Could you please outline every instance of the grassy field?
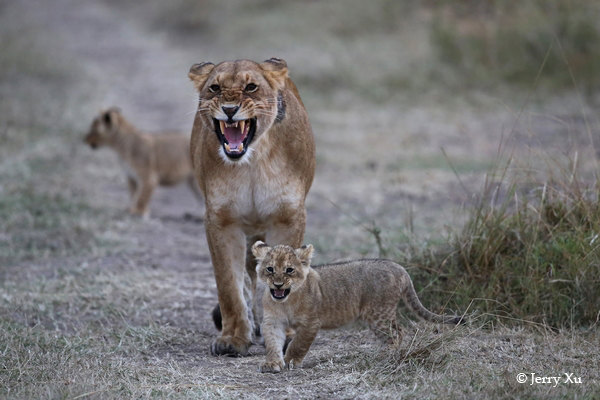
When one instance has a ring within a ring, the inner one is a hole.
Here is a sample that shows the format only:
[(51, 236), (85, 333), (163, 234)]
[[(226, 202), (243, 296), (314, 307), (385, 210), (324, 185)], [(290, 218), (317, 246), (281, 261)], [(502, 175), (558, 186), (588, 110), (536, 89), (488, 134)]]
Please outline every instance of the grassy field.
[[(211, 1), (133, 2), (57, 0), (37, 3), (0, 1), (0, 285), (0, 397), (10, 399), (199, 398), (594, 398), (600, 397), (600, 254), (598, 79), (599, 9), (593, 1), (528, 1), (521, 7), (465, 1), (449, 6), (426, 1)], [(98, 109), (116, 104), (138, 127), (151, 131), (174, 128), (189, 133), (196, 99), (186, 75), (191, 63), (248, 57), (259, 61), (274, 56), (286, 59), (308, 110), (317, 140), (317, 176), (308, 198), (306, 242), (316, 245), (316, 263), (352, 258), (385, 256), (405, 264), (426, 307), (468, 314), (470, 323), (453, 329), (414, 321), (401, 307), (405, 334), (399, 349), (383, 348), (361, 324), (319, 334), (302, 369), (271, 376), (257, 372), (265, 350), (257, 344), (245, 358), (210, 357), (207, 350), (216, 333), (209, 316), (217, 297), (201, 216), (203, 208), (185, 187), (158, 190), (151, 204), (151, 219), (137, 219), (127, 215), (127, 189), (116, 156), (107, 150), (91, 151), (81, 140)], [(535, 377), (559, 377), (559, 383), (535, 381)]]

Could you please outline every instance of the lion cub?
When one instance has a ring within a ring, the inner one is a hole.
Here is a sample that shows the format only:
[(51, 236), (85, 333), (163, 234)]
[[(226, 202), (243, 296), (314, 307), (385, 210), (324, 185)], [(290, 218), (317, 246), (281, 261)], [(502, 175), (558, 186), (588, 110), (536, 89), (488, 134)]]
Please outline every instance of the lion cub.
[[(290, 368), (300, 366), (319, 330), (336, 328), (356, 320), (365, 321), (378, 337), (390, 343), (401, 337), (401, 330), (396, 321), (396, 309), (401, 298), (417, 315), (431, 322), (457, 324), (463, 321), (461, 317), (434, 314), (425, 308), (418, 299), (409, 275), (403, 267), (389, 260), (374, 259), (343, 262), (321, 266), (316, 270), (310, 266), (313, 248), (310, 244), (297, 249), (284, 245), (270, 247), (258, 240), (251, 249), (258, 262), (257, 269), (258, 276), (267, 286), (263, 298), (264, 314), (262, 328), (266, 349), (266, 360), (260, 367), (261, 372), (280, 372), (285, 365)], [(287, 335), (292, 338), (283, 355)]]
[(125, 119), (118, 108), (111, 108), (100, 113), (93, 121), (84, 141), (94, 149), (103, 146), (111, 147), (119, 156), (126, 173), (132, 202), (130, 212), (135, 215), (148, 216), (148, 205), (153, 192), (157, 185), (171, 186), (186, 180), (197, 198), (201, 201), (201, 195), (193, 175), (189, 147), (189, 137), (172, 133), (166, 133), (158, 135), (145, 134), (140, 132)]

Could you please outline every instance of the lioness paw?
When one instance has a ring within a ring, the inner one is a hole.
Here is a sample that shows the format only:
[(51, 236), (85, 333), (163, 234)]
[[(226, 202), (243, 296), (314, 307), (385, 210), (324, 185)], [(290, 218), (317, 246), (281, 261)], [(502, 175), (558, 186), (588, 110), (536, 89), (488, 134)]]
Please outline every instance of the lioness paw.
[(243, 343), (240, 341), (230, 337), (220, 337), (215, 339), (211, 345), (210, 350), (212, 355), (244, 356), (248, 354), (250, 343)]
[(267, 361), (261, 364), (259, 370), (263, 373), (277, 373), (281, 372), (284, 367), (284, 363), (280, 360), (275, 360), (277, 361)]

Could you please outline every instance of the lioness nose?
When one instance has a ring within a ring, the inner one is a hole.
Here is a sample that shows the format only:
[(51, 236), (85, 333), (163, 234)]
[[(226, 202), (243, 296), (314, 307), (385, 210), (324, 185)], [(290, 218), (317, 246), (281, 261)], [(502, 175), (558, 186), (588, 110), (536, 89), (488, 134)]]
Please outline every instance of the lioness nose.
[(283, 285), (283, 283), (273, 283), (274, 286), (278, 289), (280, 289)]
[(230, 120), (231, 120), (234, 115), (235, 115), (239, 108), (238, 106), (222, 106), (222, 108), (223, 112), (227, 115)]

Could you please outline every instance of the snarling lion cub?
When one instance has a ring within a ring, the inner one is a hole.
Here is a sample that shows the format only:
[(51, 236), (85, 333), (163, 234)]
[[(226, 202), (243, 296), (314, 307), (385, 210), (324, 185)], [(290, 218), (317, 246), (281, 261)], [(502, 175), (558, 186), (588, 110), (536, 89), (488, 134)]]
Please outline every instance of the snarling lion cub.
[[(333, 329), (357, 320), (365, 321), (378, 337), (390, 343), (397, 342), (401, 337), (401, 329), (396, 320), (397, 305), (401, 299), (420, 317), (431, 322), (456, 324), (462, 321), (462, 317), (433, 314), (423, 306), (417, 296), (410, 277), (404, 268), (389, 260), (376, 259), (342, 262), (318, 267), (318, 272), (310, 266), (313, 248), (310, 244), (297, 249), (284, 245), (270, 247), (258, 240), (252, 247), (252, 251), (258, 262), (257, 269), (258, 276), (267, 286), (263, 297), (264, 317), (262, 327), (267, 352), (266, 360), (260, 367), (261, 372), (279, 372), (286, 366), (290, 368), (300, 366), (320, 328)], [(283, 355), (287, 335), (292, 339)]]
[(130, 212), (135, 215), (148, 216), (148, 205), (153, 192), (157, 185), (171, 186), (187, 180), (192, 190), (198, 199), (202, 198), (193, 176), (189, 150), (189, 138), (179, 134), (171, 133), (158, 134), (154, 135), (141, 133), (125, 119), (118, 108), (114, 107), (100, 113), (93, 121), (89, 131), (84, 141), (94, 149), (105, 145), (116, 151), (126, 173), (132, 202)]
[(191, 152), (194, 171), (205, 198), (206, 209), (205, 226), (217, 287), (220, 312), (217, 323), (222, 322), (222, 333), (211, 345), (211, 354), (245, 355), (251, 343), (254, 329), (256, 276), (255, 261), (250, 252), (250, 246), (258, 239), (277, 244), (301, 245), (305, 228), (305, 198), (313, 181), (315, 166), (315, 143), (307, 114), (295, 85), (289, 77), (286, 61), (274, 58), (261, 63), (247, 60), (194, 64), (188, 74), (200, 96), (191, 137)]

